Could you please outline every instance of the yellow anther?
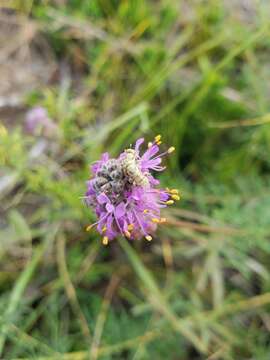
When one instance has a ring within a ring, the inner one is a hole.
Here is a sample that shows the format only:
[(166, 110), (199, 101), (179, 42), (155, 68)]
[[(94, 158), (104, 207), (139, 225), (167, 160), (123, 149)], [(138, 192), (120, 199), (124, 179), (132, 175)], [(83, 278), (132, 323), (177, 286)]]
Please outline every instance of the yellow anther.
[(145, 239), (148, 241), (151, 241), (152, 240), (152, 236), (148, 235), (146, 237), (145, 235)]
[(152, 147), (153, 143), (151, 142), (148, 143), (148, 148)]
[(157, 145), (161, 145), (162, 143), (162, 141), (158, 141), (157, 144)]
[(152, 218), (151, 220), (153, 221), (151, 222), (158, 223), (160, 222), (160, 219), (156, 218)]
[(129, 237), (130, 239), (131, 235), (129, 231), (125, 231), (124, 233), (128, 239)]
[(102, 229), (102, 232), (104, 232), (108, 229), (107, 228), (105, 225)]
[(173, 194), (178, 194), (179, 192), (179, 190), (177, 189), (171, 189), (169, 192)]
[(149, 213), (149, 210), (148, 209), (144, 209), (143, 213), (145, 214)]
[(171, 199), (178, 200), (176, 201), (180, 200), (180, 196), (178, 195), (172, 195), (171, 197), (173, 198)]
[(92, 224), (91, 224), (87, 226), (86, 229), (87, 232), (91, 230), (93, 226)]
[(104, 236), (102, 240), (103, 245), (108, 245), (108, 240), (109, 240), (107, 236)]
[(163, 217), (163, 218), (160, 219), (160, 223), (164, 223), (168, 220), (167, 219)]
[(167, 151), (169, 154), (175, 151), (175, 147), (171, 146), (173, 147), (170, 147)]
[(155, 141), (158, 142), (161, 140), (161, 135), (160, 134), (156, 136), (155, 137)]
[(129, 231), (132, 231), (134, 228), (134, 224), (129, 224), (127, 228), (128, 228)]
[(170, 200), (166, 201), (167, 206), (168, 205), (170, 205), (174, 204), (174, 201), (173, 200)]

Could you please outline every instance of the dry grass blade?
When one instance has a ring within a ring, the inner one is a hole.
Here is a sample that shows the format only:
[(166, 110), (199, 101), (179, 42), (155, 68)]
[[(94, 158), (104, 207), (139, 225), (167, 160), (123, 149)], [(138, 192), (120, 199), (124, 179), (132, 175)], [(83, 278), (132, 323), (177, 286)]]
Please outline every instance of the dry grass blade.
[[(231, 314), (238, 311), (242, 311), (250, 309), (255, 307), (262, 306), (266, 305), (270, 303), (270, 292), (262, 295), (254, 297), (246, 301), (244, 300), (233, 304), (229, 304), (220, 308), (217, 312), (217, 310), (207, 312), (203, 312), (184, 318), (183, 321), (193, 321), (198, 324), (199, 319), (205, 319), (206, 321), (210, 321), (212, 316), (217, 317)], [(162, 332), (156, 330), (154, 331), (150, 331), (141, 336), (131, 339), (125, 341), (121, 343), (109, 346), (101, 347), (98, 350), (98, 356), (109, 354), (117, 353), (125, 349), (133, 348), (139, 344), (148, 342), (153, 340), (160, 336), (162, 336)], [(58, 359), (65, 360), (85, 360), (89, 359), (89, 351), (81, 351), (79, 352), (75, 352), (59, 355)], [(36, 360), (55, 360), (55, 357), (48, 356), (44, 357), (37, 357)], [(219, 354), (220, 350), (210, 355), (210, 358)], [(19, 358), (13, 360), (30, 360), (27, 358)]]
[(207, 225), (190, 222), (181, 220), (175, 220), (171, 218), (168, 218), (166, 223), (168, 226), (172, 225), (173, 226), (180, 227), (188, 229), (205, 233), (219, 233), (229, 235), (242, 235), (246, 233), (242, 230), (229, 227), (215, 227)]
[(69, 29), (64, 31), (69, 37), (73, 37), (79, 39), (91, 39), (95, 38), (101, 41), (108, 43), (111, 47), (113, 51), (119, 51), (128, 52), (134, 54), (138, 52), (138, 46), (134, 45), (128, 38), (116, 38), (109, 34), (107, 32), (93, 24), (91, 24), (88, 18), (87, 22), (75, 18), (70, 16), (64, 15), (57, 11), (52, 9), (48, 9), (48, 14), (54, 21), (53, 27), (58, 30), (58, 29), (63, 27)]
[(195, 347), (197, 349), (204, 354), (208, 354), (208, 350), (204, 343), (190, 328), (189, 324), (182, 322), (174, 313), (171, 309), (169, 305), (162, 294), (150, 272), (146, 269), (139, 257), (128, 242), (124, 239), (120, 237), (119, 242), (123, 249), (126, 253), (134, 269), (146, 288), (149, 295), (149, 300), (156, 309), (161, 312), (171, 325), (174, 330), (178, 332), (189, 340)]
[(67, 296), (69, 300), (75, 315), (77, 315), (81, 326), (82, 332), (84, 335), (88, 344), (91, 338), (89, 327), (81, 308), (77, 298), (76, 292), (70, 277), (67, 266), (66, 262), (65, 247), (65, 237), (63, 234), (59, 234), (57, 241), (57, 258), (59, 273), (63, 281)]
[(99, 346), (104, 326), (106, 319), (106, 317), (111, 300), (114, 292), (120, 280), (118, 276), (114, 275), (113, 275), (105, 293), (100, 312), (97, 317), (96, 326), (94, 330), (92, 343), (90, 351), (90, 359), (92, 360), (96, 360), (98, 357), (99, 351)]
[[(144, 343), (149, 342), (163, 335), (158, 331), (150, 331), (137, 337), (112, 345), (101, 347), (98, 350), (98, 357), (107, 355), (111, 355), (115, 353), (118, 353), (124, 350), (132, 348)], [(72, 352), (64, 354), (59, 354), (57, 360), (89, 360), (89, 351), (79, 351), (77, 352)], [(48, 356), (35, 357), (37, 358), (34, 360), (56, 360), (56, 357)], [(28, 358), (18, 358), (12, 360), (31, 360)]]
[(61, 354), (50, 347), (44, 342), (40, 340), (29, 335), (16, 326), (12, 324), (7, 324), (6, 329), (7, 333), (6, 334), (10, 339), (14, 338), (16, 339), (16, 343), (22, 343), (25, 347), (29, 346), (32, 348), (37, 348), (41, 350), (45, 353), (51, 355), (52, 355), (56, 358), (60, 358)]
[(236, 127), (240, 127), (244, 126), (245, 127), (262, 125), (269, 124), (270, 122), (270, 114), (266, 114), (263, 116), (251, 119), (236, 120), (234, 121), (227, 122), (213, 123), (209, 125), (210, 127), (223, 129), (227, 129)]

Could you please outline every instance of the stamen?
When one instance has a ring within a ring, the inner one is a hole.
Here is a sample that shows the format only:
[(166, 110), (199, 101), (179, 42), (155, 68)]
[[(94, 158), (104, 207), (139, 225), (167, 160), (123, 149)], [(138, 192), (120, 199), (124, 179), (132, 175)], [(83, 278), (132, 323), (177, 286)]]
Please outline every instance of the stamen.
[(158, 141), (157, 144), (158, 146), (162, 144), (162, 141)]
[(168, 205), (170, 205), (174, 204), (174, 201), (173, 200), (170, 200), (166, 201), (167, 206)]
[(144, 209), (143, 212), (144, 214), (148, 214), (149, 212), (149, 210), (148, 209)]
[(165, 218), (161, 218), (160, 221), (160, 223), (164, 223), (168, 220)]
[(162, 220), (157, 218), (153, 218), (151, 219), (153, 223), (160, 223), (160, 220)]
[(106, 245), (104, 246), (108, 245), (108, 237), (106, 236), (104, 236), (102, 241), (103, 245)]
[(129, 224), (127, 228), (128, 228), (129, 231), (132, 231), (134, 228), (134, 224)]
[(180, 196), (178, 195), (172, 195), (171, 197), (173, 198), (171, 199), (178, 200), (176, 201), (180, 200)]
[(125, 231), (124, 233), (128, 239), (129, 237), (130, 239), (131, 235), (129, 231)]
[(139, 218), (134, 210), (133, 209), (133, 214), (138, 223), (138, 225), (139, 225), (141, 229), (143, 234), (146, 236), (147, 236), (147, 232), (146, 234), (145, 229)]
[(94, 224), (91, 224), (86, 227), (86, 231), (89, 232), (92, 228)]
[(145, 238), (147, 241), (151, 241), (152, 240), (152, 236), (148, 235), (146, 235)]
[(161, 135), (160, 134), (156, 136), (155, 137), (155, 142), (159, 142), (161, 139)]
[(106, 214), (106, 215), (100, 218), (99, 221), (96, 222), (87, 226), (86, 229), (86, 231), (89, 231), (95, 226), (104, 220), (110, 215), (108, 214)]
[(151, 148), (153, 144), (154, 143), (150, 142), (148, 144), (148, 148)]
[(155, 157), (151, 158), (151, 160), (155, 160), (164, 156), (173, 152), (174, 150), (175, 152), (175, 147), (170, 147), (168, 150), (162, 153), (156, 155)]
[(172, 189), (171, 188), (170, 193), (174, 194), (178, 194), (179, 192), (179, 190), (177, 189)]
[(105, 225), (102, 229), (102, 232), (104, 232), (108, 229), (107, 228)]
[(155, 166), (151, 168), (154, 170), (157, 171), (164, 171), (166, 168), (166, 166)]

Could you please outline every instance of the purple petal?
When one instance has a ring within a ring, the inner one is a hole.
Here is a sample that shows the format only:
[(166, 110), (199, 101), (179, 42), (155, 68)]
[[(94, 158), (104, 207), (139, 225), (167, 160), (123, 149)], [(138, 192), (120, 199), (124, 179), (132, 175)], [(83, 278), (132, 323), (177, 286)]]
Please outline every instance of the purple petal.
[(161, 158), (156, 158), (158, 159), (150, 160), (145, 160), (141, 162), (141, 168), (144, 170), (150, 169), (160, 164), (162, 160)]
[(113, 226), (113, 220), (114, 222), (113, 216), (109, 216), (107, 220), (107, 224), (106, 225), (107, 228), (106, 232), (106, 236), (110, 237), (108, 238), (110, 239), (112, 239), (118, 234), (114, 231)]
[(121, 216), (125, 215), (126, 211), (125, 206), (126, 205), (122, 202), (116, 206), (115, 212), (115, 216), (118, 218), (123, 217)]
[(139, 187), (135, 187), (134, 189), (133, 187), (132, 194), (131, 193), (130, 197), (135, 200), (140, 200), (141, 196), (141, 192)]
[(154, 156), (154, 155), (158, 153), (159, 149), (160, 148), (156, 145), (154, 145), (150, 147), (144, 154), (141, 159), (144, 160), (148, 160)]
[(169, 199), (169, 195), (165, 192), (161, 192), (160, 195), (160, 200), (165, 201), (167, 201)]
[(150, 184), (156, 186), (154, 185), (158, 185), (160, 182), (160, 181), (156, 179), (151, 175), (148, 176)]
[(143, 142), (144, 142), (144, 138), (140, 138), (136, 141), (135, 146), (135, 151), (139, 152), (139, 149)]
[(96, 162), (90, 166), (91, 171), (95, 174), (99, 168), (100, 166), (99, 161)]
[(106, 210), (110, 213), (114, 211), (114, 206), (112, 204), (108, 203), (106, 205)]
[(110, 203), (110, 201), (108, 197), (103, 193), (102, 193), (98, 195), (97, 198), (98, 203), (101, 204)]
[(109, 158), (109, 153), (107, 152), (105, 153), (103, 153), (101, 157), (102, 161), (104, 161), (104, 162), (108, 160)]
[(127, 211), (127, 217), (129, 224), (132, 224), (134, 221), (134, 217), (131, 211)]

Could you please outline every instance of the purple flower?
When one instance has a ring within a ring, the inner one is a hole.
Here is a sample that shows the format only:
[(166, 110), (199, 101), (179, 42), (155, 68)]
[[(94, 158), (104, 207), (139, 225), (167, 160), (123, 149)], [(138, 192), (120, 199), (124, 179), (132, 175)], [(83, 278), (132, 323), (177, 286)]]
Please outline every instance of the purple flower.
[(103, 237), (103, 244), (107, 245), (109, 241), (120, 235), (124, 236), (131, 239), (138, 239), (144, 237), (149, 241), (153, 240), (151, 235), (155, 232), (158, 223), (162, 223), (167, 220), (161, 216), (160, 210), (168, 205), (173, 204), (175, 200), (179, 200), (178, 190), (174, 189), (173, 190), (156, 188), (159, 182), (151, 173), (151, 171), (162, 171), (166, 168), (161, 165), (162, 157), (174, 151), (173, 146), (159, 155), (159, 148), (161, 136), (157, 135), (153, 143), (148, 143), (148, 149), (140, 156), (140, 149), (144, 141), (143, 137), (137, 140), (134, 148), (127, 149), (116, 159), (110, 158), (108, 153), (103, 154), (101, 160), (94, 163), (91, 168), (93, 176), (87, 183), (87, 191), (85, 197), (85, 203), (94, 209), (98, 219), (97, 222), (87, 227), (89, 231), (94, 225)]
[(42, 107), (34, 107), (27, 112), (25, 120), (25, 128), (28, 133), (34, 135), (41, 135), (41, 134), (47, 137), (49, 137), (53, 136), (57, 134), (58, 129), (56, 125), (49, 117), (46, 109)]

